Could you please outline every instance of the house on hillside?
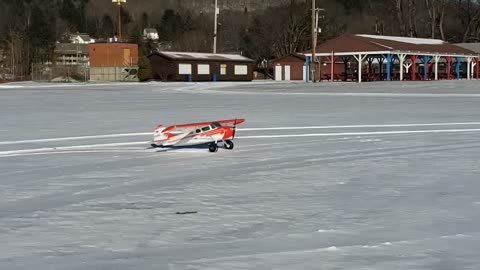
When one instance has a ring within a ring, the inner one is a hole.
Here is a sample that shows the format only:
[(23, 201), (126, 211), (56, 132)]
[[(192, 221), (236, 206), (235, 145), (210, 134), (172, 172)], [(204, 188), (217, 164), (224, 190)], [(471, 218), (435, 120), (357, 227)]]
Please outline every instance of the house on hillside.
[(147, 40), (151, 40), (155, 41), (159, 40), (159, 35), (157, 29), (153, 28), (145, 28), (143, 31), (143, 38)]
[(69, 39), (71, 43), (87, 44), (94, 43), (95, 43), (95, 39), (91, 38), (88, 34), (84, 33), (77, 33), (75, 34), (71, 34)]

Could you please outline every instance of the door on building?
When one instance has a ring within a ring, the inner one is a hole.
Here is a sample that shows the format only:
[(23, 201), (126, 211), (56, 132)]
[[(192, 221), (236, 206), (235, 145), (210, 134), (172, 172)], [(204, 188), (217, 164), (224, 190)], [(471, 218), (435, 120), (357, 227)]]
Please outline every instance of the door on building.
[(281, 81), (282, 79), (282, 66), (278, 65), (276, 66), (275, 67), (275, 80), (277, 81)]
[(126, 48), (124, 49), (123, 50), (123, 65), (126, 66), (131, 66), (132, 64), (131, 53), (130, 49)]
[(303, 65), (303, 74), (302, 78), (305, 82), (306, 78), (307, 70), (307, 66), (305, 65)]
[(291, 66), (289, 65), (285, 65), (284, 68), (284, 80), (286, 81), (290, 81), (291, 79)]

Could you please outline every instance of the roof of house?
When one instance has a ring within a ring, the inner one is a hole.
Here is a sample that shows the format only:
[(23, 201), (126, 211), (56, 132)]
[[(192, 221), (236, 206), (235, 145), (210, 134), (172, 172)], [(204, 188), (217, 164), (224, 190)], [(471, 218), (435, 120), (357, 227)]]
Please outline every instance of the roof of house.
[(71, 37), (74, 38), (72, 37), (77, 37), (77, 36), (79, 37), (86, 42), (88, 42), (92, 40), (92, 39), (88, 34), (84, 33), (79, 33), (75, 34), (72, 34)]
[(55, 47), (55, 53), (59, 54), (70, 55), (75, 55), (78, 53), (84, 55), (88, 55), (89, 53), (88, 44), (68, 43), (57, 43)]
[(145, 28), (144, 31), (146, 33), (158, 33), (157, 29), (153, 28)]
[[(457, 46), (441, 40), (433, 39), (415, 38), (373, 35), (345, 34), (327, 41), (318, 45), (316, 49), (317, 53), (322, 54), (329, 54), (333, 52), (338, 53), (353, 53), (398, 52), (419, 54), (423, 53), (428, 54), (467, 55), (475, 55), (473, 51)], [(308, 54), (309, 52), (304, 52)]]
[(306, 58), (307, 57), (303, 54), (289, 54), (291, 55), (286, 55), (272, 60), (271, 62), (274, 63), (279, 62), (285, 59), (290, 58), (295, 58), (303, 62), (305, 62)]
[(202, 53), (180, 52), (158, 52), (151, 55), (159, 55), (164, 57), (170, 60), (181, 61), (199, 61), (203, 60), (214, 61), (219, 61), (223, 62), (227, 61), (244, 62), (255, 62), (251, 59), (241, 55), (229, 54), (222, 54)]
[(459, 44), (455, 44), (455, 45), (472, 51), (478, 54), (480, 54), (480, 43), (457, 43)]

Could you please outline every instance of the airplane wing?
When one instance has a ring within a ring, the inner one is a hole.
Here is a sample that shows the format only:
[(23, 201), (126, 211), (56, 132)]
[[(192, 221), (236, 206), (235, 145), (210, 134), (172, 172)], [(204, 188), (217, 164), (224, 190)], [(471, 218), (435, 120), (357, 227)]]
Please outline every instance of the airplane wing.
[(231, 120), (226, 120), (214, 121), (206, 122), (194, 123), (177, 125), (171, 126), (165, 129), (164, 132), (172, 131), (172, 130), (176, 129), (189, 128), (193, 128), (205, 126), (209, 125), (213, 123), (218, 123), (222, 125), (237, 125), (241, 124), (245, 122), (245, 119), (229, 119)]
[(194, 129), (187, 129), (182, 132), (182, 133), (177, 135), (169, 140), (167, 144), (164, 144), (171, 146), (176, 144), (180, 142), (180, 141), (188, 136), (193, 134)]
[(227, 120), (215, 121), (213, 122), (220, 123), (222, 125), (230, 124), (231, 125), (239, 125), (245, 122), (245, 119), (230, 119), (232, 120)]

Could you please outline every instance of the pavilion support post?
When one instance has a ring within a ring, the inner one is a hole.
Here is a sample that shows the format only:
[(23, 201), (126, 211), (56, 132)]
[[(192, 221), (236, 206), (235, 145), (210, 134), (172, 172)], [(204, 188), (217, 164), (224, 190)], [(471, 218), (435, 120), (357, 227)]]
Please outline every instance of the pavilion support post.
[(411, 57), (412, 65), (411, 80), (414, 81), (416, 80), (416, 63), (417, 57), (416, 55), (412, 55)]
[(322, 58), (321, 56), (317, 56), (318, 61), (317, 64), (317, 68), (316, 66), (315, 71), (317, 74), (317, 81), (321, 81), (322, 79)]
[(460, 61), (460, 57), (455, 57), (455, 62), (457, 63), (457, 67), (456, 65), (455, 70), (457, 74), (457, 80), (460, 80), (460, 66), (461, 62)]
[(348, 77), (348, 64), (351, 58), (352, 57), (342, 57), (342, 60), (344, 64), (344, 75), (345, 73), (344, 81), (347, 81)]
[(477, 64), (476, 59), (478, 58), (472, 58), (471, 69), (471, 80), (477, 79), (476, 78), (476, 68)]
[(327, 61), (331, 62), (330, 63), (330, 79), (333, 83), (334, 79), (334, 73), (335, 71), (334, 66), (336, 61), (336, 57), (332, 55), (329, 57), (327, 57)]
[(475, 78), (478, 80), (480, 77), (480, 62), (478, 58), (479, 57), (475, 58), (475, 64), (477, 67), (477, 69), (475, 70), (477, 70)]
[(362, 81), (362, 72), (363, 62), (367, 56), (368, 55), (364, 55), (360, 54), (356, 56), (354, 55), (353, 57), (357, 60), (358, 64), (358, 82), (361, 83)]
[(309, 81), (310, 64), (310, 58), (311, 60), (310, 56), (306, 56), (305, 69), (305, 73), (306, 77), (305, 78), (307, 84)]
[(358, 56), (358, 82), (361, 83), (362, 81), (362, 56), (360, 53)]
[(404, 69), (404, 63), (406, 56), (406, 54), (399, 54), (397, 55), (400, 63), (399, 62), (400, 68), (400, 81), (403, 81)]
[(451, 71), (452, 61), (452, 57), (448, 56), (446, 57), (447, 63), (447, 80), (451, 80)]
[(428, 79), (428, 71), (429, 59), (430, 61), (429, 56), (425, 55), (423, 56), (424, 70), (424, 80), (427, 81)]
[(472, 62), (473, 58), (472, 57), (468, 57), (467, 60), (467, 80), (470, 80), (471, 78)]
[(391, 80), (391, 72), (392, 60), (392, 56), (393, 58), (392, 54), (387, 54), (385, 58), (386, 58), (386, 80), (389, 81)]
[(438, 63), (439, 65), (439, 61), (441, 58), (441, 56), (434, 56), (435, 66), (435, 80), (438, 80), (439, 78), (439, 72), (438, 72), (439, 67)]
[[(410, 69), (412, 66), (411, 60), (410, 62), (406, 62), (404, 65), (406, 75), (407, 74), (409, 73)], [(407, 61), (406, 59), (405, 61)]]
[(335, 79), (335, 62), (337, 62), (337, 57), (333, 56), (332, 55), (332, 60), (330, 66), (330, 78), (332, 79), (332, 83)]

